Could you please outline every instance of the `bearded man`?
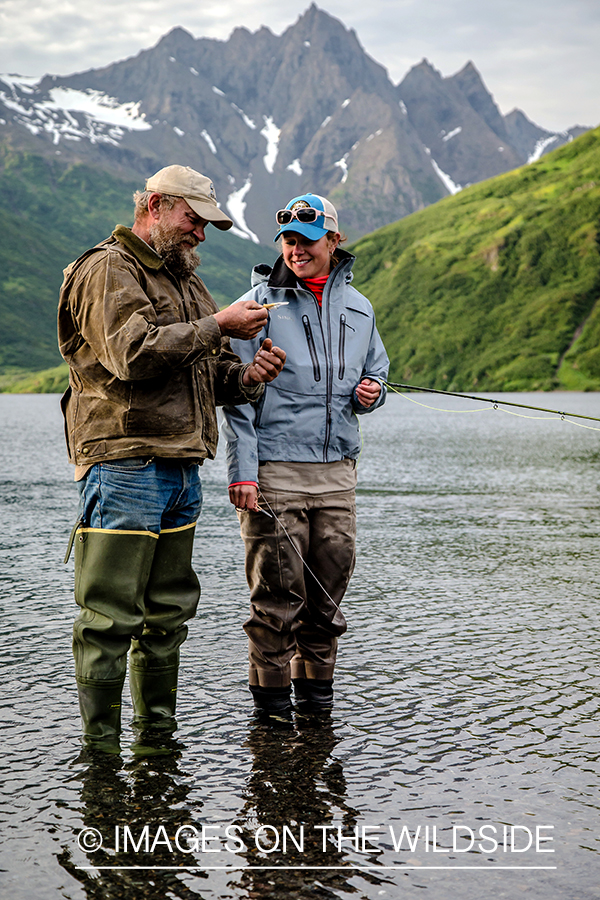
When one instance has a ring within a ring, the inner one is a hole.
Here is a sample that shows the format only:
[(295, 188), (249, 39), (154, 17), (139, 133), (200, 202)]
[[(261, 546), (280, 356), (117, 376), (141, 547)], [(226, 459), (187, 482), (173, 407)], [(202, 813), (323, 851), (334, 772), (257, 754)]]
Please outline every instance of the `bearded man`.
[(147, 180), (145, 191), (134, 194), (135, 218), (132, 229), (118, 225), (112, 235), (67, 267), (59, 301), (58, 328), (60, 351), (70, 367), (70, 385), (62, 400), (69, 457), (80, 492), (80, 514), (72, 535), (75, 542), (75, 599), (81, 610), (74, 624), (73, 653), (85, 744), (103, 751), (120, 752), (121, 698), (129, 653), (129, 682), (137, 731), (173, 732), (180, 648), (187, 635), (187, 622), (195, 613), (201, 591), (191, 563), (194, 529), (202, 503), (198, 466), (215, 455), (218, 434), (216, 405), (254, 402), (284, 365), (285, 354), (266, 340), (250, 364), (243, 364), (230, 348), (229, 338), (253, 339), (264, 326), (269, 312), (253, 301), (238, 303), (220, 311), (195, 271), (200, 261), (195, 250), (209, 223), (224, 231), (234, 223), (219, 209), (211, 180), (186, 166), (171, 165)]

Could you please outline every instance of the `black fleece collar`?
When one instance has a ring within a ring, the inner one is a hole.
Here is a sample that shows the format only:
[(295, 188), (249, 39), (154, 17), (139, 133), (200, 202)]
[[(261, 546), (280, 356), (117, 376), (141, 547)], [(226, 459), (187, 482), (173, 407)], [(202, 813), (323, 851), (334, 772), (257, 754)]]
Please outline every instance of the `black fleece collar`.
[(139, 237), (130, 229), (118, 224), (111, 235), (135, 256), (141, 264), (148, 268), (155, 270), (161, 269), (164, 265), (164, 260), (144, 241)]

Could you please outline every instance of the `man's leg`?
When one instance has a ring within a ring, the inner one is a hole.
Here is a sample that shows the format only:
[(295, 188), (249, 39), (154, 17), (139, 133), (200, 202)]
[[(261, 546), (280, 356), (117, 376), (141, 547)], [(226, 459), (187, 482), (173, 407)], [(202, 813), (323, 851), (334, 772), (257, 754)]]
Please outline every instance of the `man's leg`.
[(195, 615), (200, 595), (200, 585), (191, 563), (195, 523), (178, 528), (162, 530), (158, 539), (144, 599), (146, 612), (143, 633), (132, 641), (129, 679), (134, 711), (134, 720), (138, 725), (157, 724), (165, 730), (174, 730), (176, 725), (174, 721), (179, 663), (179, 649), (188, 634), (187, 621)]
[[(162, 542), (159, 537), (162, 529), (176, 529), (194, 523), (202, 504), (197, 465), (140, 458), (132, 458), (94, 465), (80, 486), (82, 528), (78, 531), (76, 546), (76, 599), (82, 610), (74, 628), (74, 649), (84, 729), (88, 742), (105, 734), (118, 735), (120, 728), (120, 699), (130, 641), (141, 639), (148, 612), (146, 605), (149, 597), (153, 605), (152, 615), (160, 617), (153, 644), (170, 644), (162, 654), (167, 660), (163, 667), (176, 670), (153, 675), (156, 703), (165, 691), (169, 696), (168, 710), (172, 710), (172, 686), (176, 677), (177, 649), (184, 636), (181, 618), (193, 615), (197, 601), (197, 578), (190, 574), (192, 529), (182, 539), (184, 547), (172, 565), (163, 549), (169, 542), (168, 534)], [(136, 645), (138, 666), (145, 670), (146, 649)], [(173, 597), (166, 603), (161, 602), (169, 591), (183, 594), (179, 607)], [(156, 566), (154, 560), (160, 542), (161, 550)], [(195, 596), (189, 601), (190, 579)], [(170, 545), (181, 546), (175, 537)], [(153, 659), (157, 652), (150, 650)]]
[(160, 532), (144, 597), (145, 611), (144, 627), (142, 633), (134, 637), (131, 647), (129, 680), (134, 712), (134, 723), (139, 727), (172, 732), (176, 727), (175, 716), (179, 661), (179, 649), (189, 632), (186, 622), (195, 615), (200, 594), (199, 580), (192, 567), (192, 554), (196, 521), (201, 513), (202, 491), (197, 464), (171, 460), (155, 460), (154, 469), (159, 495), (165, 499), (160, 521)]
[(75, 553), (75, 600), (81, 608), (73, 629), (73, 648), (80, 707), (85, 743), (102, 749), (118, 751), (118, 738), (121, 728), (121, 696), (131, 636), (142, 631), (144, 616), (144, 596), (158, 537), (149, 533), (138, 533), (87, 528), (80, 528), (76, 534)]

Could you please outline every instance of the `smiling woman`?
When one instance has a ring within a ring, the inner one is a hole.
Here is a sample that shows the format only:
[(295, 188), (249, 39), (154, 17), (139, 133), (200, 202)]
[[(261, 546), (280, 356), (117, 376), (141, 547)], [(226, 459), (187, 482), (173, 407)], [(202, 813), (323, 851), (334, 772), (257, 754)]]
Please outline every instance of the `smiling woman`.
[(285, 264), (301, 279), (315, 279), (329, 276), (332, 255), (339, 242), (339, 234), (330, 235), (329, 233), (317, 241), (311, 241), (300, 234), (289, 232), (282, 237), (282, 251)]
[(328, 714), (333, 704), (333, 679), (338, 639), (347, 629), (340, 605), (354, 568), (356, 460), (361, 447), (356, 414), (367, 413), (384, 403), (388, 359), (376, 329), (372, 307), (350, 284), (354, 257), (338, 247), (341, 238), (335, 206), (325, 197), (309, 193), (294, 198), (275, 215), (283, 253), (271, 271), (267, 266), (255, 268), (256, 287), (245, 297), (270, 310), (268, 323), (255, 341), (235, 342), (236, 353), (249, 360), (263, 338), (270, 338), (287, 353), (286, 367), (259, 402), (242, 410), (225, 407), (231, 501), (238, 510), (246, 551), (246, 571), (251, 597), (251, 614), (244, 626), (249, 638), (249, 681), (257, 715), (266, 720), (291, 717), (291, 681), (299, 715)]

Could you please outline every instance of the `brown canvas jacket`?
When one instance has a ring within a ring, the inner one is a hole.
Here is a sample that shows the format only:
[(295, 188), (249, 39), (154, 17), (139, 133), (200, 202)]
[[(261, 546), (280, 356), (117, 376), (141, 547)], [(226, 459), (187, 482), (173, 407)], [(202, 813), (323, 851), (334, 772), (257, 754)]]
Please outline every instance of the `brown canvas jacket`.
[(162, 259), (129, 229), (118, 225), (111, 237), (91, 249), (65, 269), (58, 310), (58, 337), (61, 354), (70, 366), (70, 385), (61, 401), (70, 462), (81, 465), (131, 456), (202, 459), (215, 457), (218, 434), (216, 405), (245, 403), (261, 396), (263, 385), (246, 389), (240, 380), (246, 367), (233, 352), (212, 315), (219, 310), (198, 275), (182, 282), (169, 272)]

